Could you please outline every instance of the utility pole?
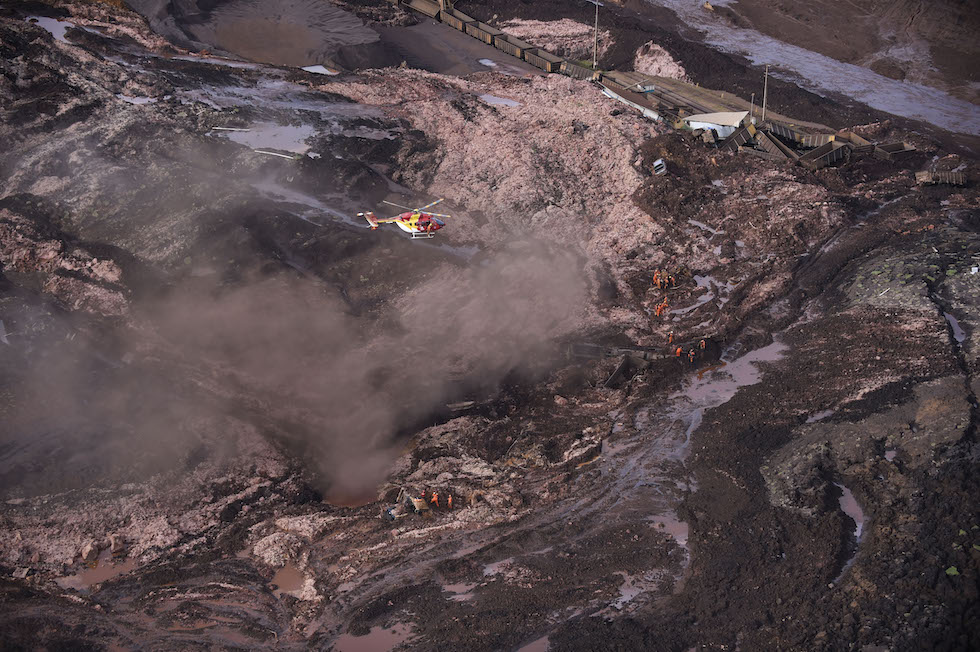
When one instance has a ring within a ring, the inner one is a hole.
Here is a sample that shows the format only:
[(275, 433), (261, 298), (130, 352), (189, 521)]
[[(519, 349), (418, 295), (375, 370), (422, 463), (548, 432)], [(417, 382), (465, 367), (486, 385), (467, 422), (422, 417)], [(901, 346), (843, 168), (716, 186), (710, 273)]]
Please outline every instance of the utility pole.
[(751, 94), (750, 109), (750, 118), (754, 118), (754, 93)]
[(765, 70), (764, 90), (762, 112), (762, 121), (764, 124), (766, 118), (767, 96), (768, 75), (769, 71), (769, 66), (767, 63)]
[(598, 11), (599, 7), (604, 5), (596, 0), (586, 0), (595, 5), (595, 17), (594, 40), (593, 71), (597, 69), (598, 32)]

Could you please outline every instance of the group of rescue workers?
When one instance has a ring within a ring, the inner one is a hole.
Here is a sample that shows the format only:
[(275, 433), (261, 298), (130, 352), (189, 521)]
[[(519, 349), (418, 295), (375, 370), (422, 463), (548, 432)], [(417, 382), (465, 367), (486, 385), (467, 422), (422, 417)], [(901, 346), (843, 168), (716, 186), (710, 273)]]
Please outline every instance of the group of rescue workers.
[(429, 491), (424, 489), (418, 497), (411, 495), (402, 487), (396, 500), (396, 504), (383, 510), (382, 515), (385, 519), (392, 521), (405, 517), (411, 513), (423, 515), (428, 515), (435, 509), (454, 510), (454, 498), (452, 493), (441, 494), (435, 490)]
[[(657, 269), (654, 273), (653, 280), (659, 289), (666, 291), (669, 287), (676, 287), (676, 277), (663, 270)], [(680, 358), (685, 355), (684, 348), (680, 346), (674, 347), (674, 334), (671, 330), (668, 335), (668, 345), (673, 351), (675, 357)], [(655, 310), (656, 317), (659, 317), (668, 313), (670, 306), (668, 298), (665, 293), (664, 299), (657, 306)], [(693, 364), (698, 354), (696, 348), (691, 348), (687, 351), (686, 355), (691, 363)], [(705, 339), (701, 339), (697, 346), (697, 348), (702, 350), (706, 349), (707, 343)]]
[[(697, 350), (695, 348), (691, 348), (687, 354), (690, 362), (693, 363), (697, 354)], [(683, 347), (676, 347), (674, 354), (678, 359), (684, 355), (684, 351)], [(707, 343), (705, 339), (701, 339), (696, 348), (703, 350), (706, 349)], [(673, 344), (673, 332), (671, 332), (668, 337), (668, 344)]]
[[(676, 287), (676, 278), (665, 271), (657, 269), (654, 273), (653, 281), (657, 285), (658, 289), (666, 290), (670, 287)], [(658, 317), (669, 312), (669, 302), (667, 297), (665, 296), (660, 304), (655, 308), (656, 316)]]

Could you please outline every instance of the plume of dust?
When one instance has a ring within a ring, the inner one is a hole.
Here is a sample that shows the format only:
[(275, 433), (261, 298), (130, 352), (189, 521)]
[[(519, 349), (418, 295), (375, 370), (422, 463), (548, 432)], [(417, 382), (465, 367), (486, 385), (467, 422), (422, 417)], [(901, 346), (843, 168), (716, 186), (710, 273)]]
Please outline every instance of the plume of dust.
[(394, 301), (388, 313), (372, 324), (349, 314), (343, 304), (318, 282), (281, 276), (259, 280), (234, 289), (178, 291), (151, 311), (159, 332), (189, 358), (209, 367), (213, 382), (240, 390), (279, 422), (294, 424), (288, 436), (301, 442), (314, 466), (334, 494), (365, 495), (375, 491), (397, 453), (393, 439), (397, 432), (438, 409), (463, 381), (491, 391), (509, 372), (530, 368), (550, 351), (556, 338), (574, 331), (588, 295), (580, 259), (538, 243), (519, 243), (466, 270), (448, 264), (429, 274), (424, 283)]

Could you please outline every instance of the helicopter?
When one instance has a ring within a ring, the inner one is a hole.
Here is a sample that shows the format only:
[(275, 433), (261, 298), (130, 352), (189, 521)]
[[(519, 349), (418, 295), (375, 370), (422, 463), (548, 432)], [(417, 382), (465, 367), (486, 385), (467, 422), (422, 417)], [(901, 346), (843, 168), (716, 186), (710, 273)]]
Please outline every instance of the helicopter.
[(417, 208), (411, 208), (386, 201), (381, 202), (407, 211), (388, 218), (377, 218), (373, 212), (366, 212), (358, 213), (358, 216), (366, 219), (373, 231), (382, 224), (393, 223), (406, 232), (410, 234), (413, 239), (420, 238), (433, 238), (436, 231), (444, 227), (446, 223), (438, 218), (450, 218), (451, 216), (443, 214), (429, 212), (425, 210), (443, 201), (443, 199), (439, 199), (424, 206)]

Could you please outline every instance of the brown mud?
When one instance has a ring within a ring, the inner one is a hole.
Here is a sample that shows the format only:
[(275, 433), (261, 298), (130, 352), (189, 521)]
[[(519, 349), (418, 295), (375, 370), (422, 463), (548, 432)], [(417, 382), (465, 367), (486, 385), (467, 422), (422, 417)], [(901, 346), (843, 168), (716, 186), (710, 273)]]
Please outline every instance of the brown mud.
[[(978, 627), (976, 474), (980, 251), (977, 160), (953, 154), (932, 138), (817, 99), (810, 119), (835, 116), (869, 139), (912, 141), (918, 152), (901, 162), (856, 156), (844, 166), (814, 172), (720, 151), (624, 112), (590, 85), (561, 77), (473, 71), (461, 49), (456, 77), (408, 67), (330, 76), (195, 55), (157, 37), (134, 13), (62, 2), (73, 23), (62, 43), (6, 5), (0, 12), (3, 111), (0, 210), (0, 642), (5, 649), (507, 649), (967, 650)], [(387, 198), (404, 204), (440, 196), (453, 217), (440, 241), (419, 242), (359, 224), (353, 215)], [(576, 359), (567, 345), (584, 342), (669, 354), (605, 387), (621, 358)], [(297, 158), (268, 157), (214, 127), (261, 130), (283, 126), (272, 149)], [(727, 60), (683, 40), (661, 22), (665, 48), (697, 77), (699, 57)], [(929, 165), (966, 172), (969, 186), (915, 186), (913, 171)], [(390, 512), (404, 495), (426, 498), (423, 513)], [(544, 18), (545, 6), (507, 3), (515, 17)], [(611, 26), (643, 45), (653, 26)], [(731, 58), (731, 91), (753, 73)], [(365, 17), (382, 2), (347, 4)], [(609, 56), (631, 61), (627, 38)], [(667, 159), (667, 175), (650, 173), (657, 158)]]

